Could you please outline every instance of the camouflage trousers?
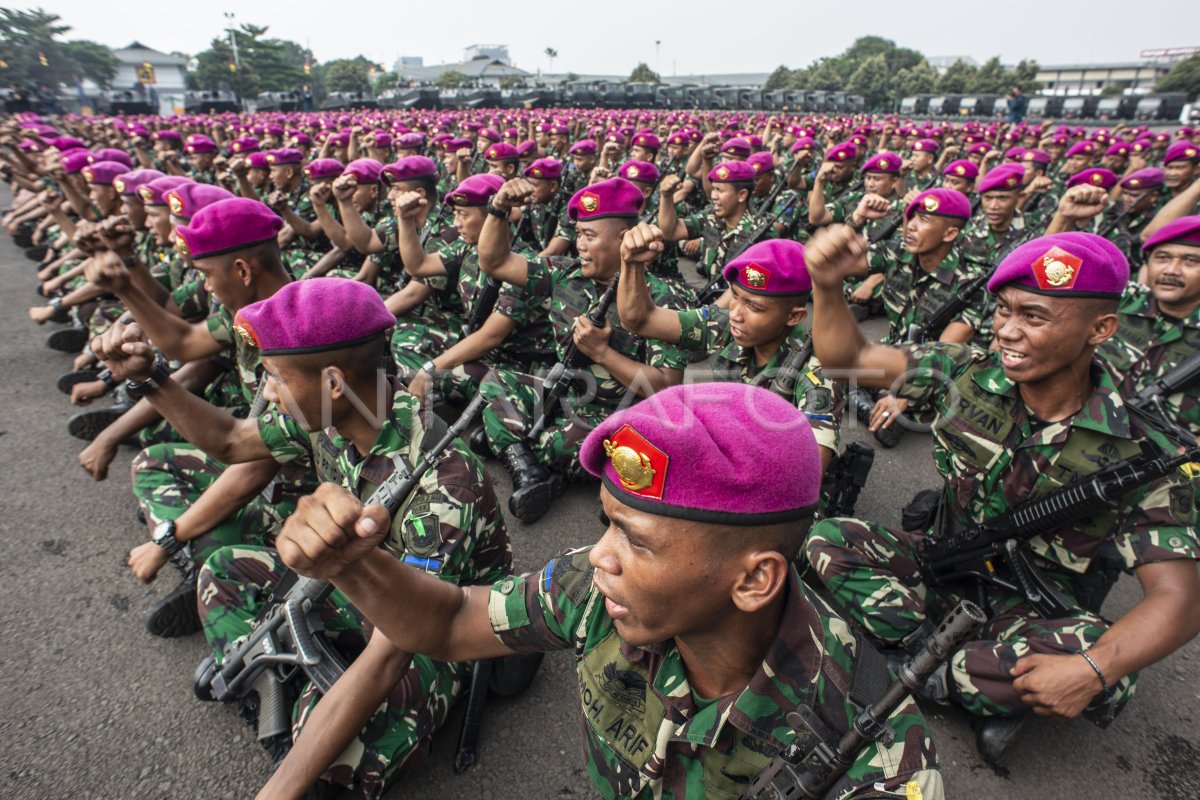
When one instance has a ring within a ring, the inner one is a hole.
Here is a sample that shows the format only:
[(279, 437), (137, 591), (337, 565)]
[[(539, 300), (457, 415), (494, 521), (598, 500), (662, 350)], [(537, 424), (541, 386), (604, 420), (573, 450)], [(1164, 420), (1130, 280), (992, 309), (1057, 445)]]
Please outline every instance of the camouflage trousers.
[[(243, 419), (248, 415), (249, 407), (242, 391), (240, 381), (235, 369), (229, 369), (217, 377), (204, 391), (203, 398), (213, 405), (227, 410), (239, 419)], [(165, 418), (138, 430), (136, 437), (139, 448), (144, 449), (156, 444), (179, 443), (187, 442)]]
[(487, 400), (482, 412), (483, 427), (492, 452), (498, 454), (512, 444), (526, 442), (539, 462), (562, 472), (572, 479), (586, 476), (579, 463), (579, 451), (585, 437), (615, 409), (607, 405), (594, 402), (575, 402), (570, 394), (561, 401), (553, 416), (536, 440), (530, 440), (530, 433), (543, 410), (544, 380), (541, 376), (497, 368), (482, 383), (480, 388)]
[(123, 304), (114, 297), (101, 297), (96, 302), (94, 308), (85, 322), (91, 338), (98, 337), (108, 330), (125, 311)]
[[(420, 655), (413, 657), (412, 664), (362, 730), (322, 776), (324, 780), (355, 789), (355, 797), (380, 798), (402, 766), (422, 760), (427, 755), (432, 735), (443, 725), (450, 710), (464, 690), (471, 671), (467, 664), (437, 662)], [(286, 569), (274, 550), (260, 547), (229, 547), (218, 550), (201, 570), (198, 587), (199, 609), (205, 635), (219, 661), (226, 646), (249, 634), (252, 621), (271, 597)], [(358, 655), (365, 646), (372, 628), (340, 591), (334, 591), (320, 610), (325, 635), (348, 660)], [(292, 737), (299, 736), (322, 695), (307, 681), (292, 709)]]
[[(916, 549), (925, 535), (917, 533), (895, 533), (875, 523), (859, 519), (835, 518), (821, 521), (811, 530), (804, 547), (810, 566), (846, 614), (875, 639), (894, 646), (916, 631), (928, 617), (935, 622), (961, 599), (945, 589), (924, 584), (915, 559)], [(986, 594), (993, 613), (976, 638), (954, 654), (950, 660), (951, 692), (966, 711), (981, 716), (1012, 716), (1030, 711), (1013, 688), (1011, 671), (1020, 658), (1032, 654), (1073, 655), (1093, 645), (1109, 628), (1107, 621), (1080, 609), (1068, 617), (1045, 620), (1035, 613), (1024, 597), (990, 586)], [(1137, 673), (1115, 682), (1108, 691), (1095, 696), (1083, 714), (1102, 728), (1107, 726), (1133, 695)], [(1073, 596), (1068, 586), (1061, 585), (1065, 596)]]
[(290, 246), (281, 251), (281, 258), (283, 265), (288, 273), (293, 279), (298, 280), (314, 266), (315, 266), (324, 254), (301, 246)]
[(420, 368), (422, 364), (446, 351), (462, 338), (463, 321), (457, 315), (435, 308), (423, 307), (418, 311), (400, 318), (392, 334), (391, 345), (392, 358), (398, 369), (398, 376), (406, 383)]
[[(145, 516), (150, 531), (161, 521), (178, 519), (219, 476), (224, 466), (194, 446), (184, 443), (154, 444), (141, 451), (132, 461), (132, 481), (135, 497)], [(295, 511), (296, 500), (287, 496), (279, 503), (271, 504), (260, 493), (236, 512), (202, 535), (189, 541), (189, 550), (194, 563), (198, 568), (221, 547), (242, 544), (262, 544), (279, 532), (284, 519)]]

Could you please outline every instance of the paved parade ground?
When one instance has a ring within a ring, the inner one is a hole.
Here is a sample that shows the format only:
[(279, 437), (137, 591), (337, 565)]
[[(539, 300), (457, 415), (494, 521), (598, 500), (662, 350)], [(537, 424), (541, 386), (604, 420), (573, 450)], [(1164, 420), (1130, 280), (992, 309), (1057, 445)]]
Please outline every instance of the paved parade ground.
[[(175, 584), (175, 574), (168, 567), (156, 585), (142, 587), (125, 566), (126, 553), (148, 535), (137, 521), (127, 473), (133, 450), (122, 449), (105, 482), (94, 483), (76, 463), (83, 444), (67, 435), (65, 421), (73, 411), (53, 383), (70, 365), (70, 357), (46, 348), (43, 331), (27, 320), (26, 309), (35, 302), (33, 265), (6, 238), (0, 245), (0, 618), (0, 798), (205, 798), (250, 798), (269, 775), (269, 760), (231, 708), (198, 702), (192, 695), (192, 672), (206, 651), (202, 636), (160, 641), (143, 632), (142, 612)], [(962, 714), (929, 706), (950, 798), (1070, 800), (1076, 798), (1194, 800), (1200, 793), (1200, 642), (1194, 641), (1142, 676), (1135, 699), (1107, 732), (1084, 722), (1032, 721), (1000, 770), (987, 767), (975, 753), (972, 734)], [(570, 655), (549, 656), (529, 693), (516, 699), (493, 700), (487, 708), (479, 765), (466, 775), (454, 776), (451, 767), (461, 708), (436, 740), (430, 760), (411, 768), (388, 797), (470, 799), (592, 797), (583, 766)], [(596, 485), (576, 485), (544, 518), (531, 527), (509, 519), (509, 531), (519, 570), (535, 569), (566, 547), (593, 542), (600, 533)], [(898, 524), (901, 507), (917, 489), (936, 485), (928, 437), (909, 436), (895, 450), (880, 450), (859, 513), (887, 524)], [(1104, 610), (1118, 616), (1140, 596), (1135, 580), (1124, 577)], [(488, 466), (504, 499), (509, 478), (497, 461)]]

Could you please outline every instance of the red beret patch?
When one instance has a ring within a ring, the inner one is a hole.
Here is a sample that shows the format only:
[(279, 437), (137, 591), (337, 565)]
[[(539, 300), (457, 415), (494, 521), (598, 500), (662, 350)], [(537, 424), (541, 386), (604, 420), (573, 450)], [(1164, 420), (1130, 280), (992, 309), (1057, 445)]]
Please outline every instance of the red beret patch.
[(661, 500), (663, 496), (669, 457), (662, 451), (648, 442), (639, 432), (627, 423), (603, 442), (604, 449), (623, 489), (638, 496)]
[(766, 288), (770, 279), (770, 272), (756, 263), (748, 264), (743, 270), (742, 279), (747, 287), (758, 289)]
[(1039, 287), (1044, 290), (1067, 290), (1072, 289), (1079, 275), (1083, 260), (1056, 246), (1050, 249), (1041, 257), (1033, 262), (1031, 266)]
[(590, 192), (586, 192), (580, 196), (579, 205), (583, 211), (589, 214), (594, 213), (600, 208), (600, 199), (597, 194)]

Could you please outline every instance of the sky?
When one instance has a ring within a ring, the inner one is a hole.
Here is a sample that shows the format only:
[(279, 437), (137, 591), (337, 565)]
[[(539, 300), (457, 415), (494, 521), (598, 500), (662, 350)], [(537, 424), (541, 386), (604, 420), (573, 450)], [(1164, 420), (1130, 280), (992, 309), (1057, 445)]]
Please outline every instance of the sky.
[[(1138, 60), (1141, 49), (1200, 46), (1200, 4), (1190, 0), (1167, 0), (1150, 13), (1131, 13), (1128, 0), (1091, 0), (1084, 15), (1077, 4), (1026, 0), (953, 6), (935, 2), (923, 6), (889, 0), (840, 0), (817, 4), (801, 0), (764, 0), (751, 4), (694, 0), (689, 3), (616, 0), (588, 3), (521, 0), (335, 3), (318, 0), (233, 2), (229, 0), (187, 4), (188, 14), (145, 3), (99, 3), (92, 0), (35, 0), (29, 5), (57, 14), (74, 28), (64, 38), (92, 39), (118, 49), (135, 40), (161, 51), (200, 52), (226, 27), (225, 11), (234, 11), (236, 22), (270, 26), (267, 35), (307, 44), (319, 61), (363, 55), (390, 68), (398, 56), (421, 56), (427, 64), (460, 61), (464, 47), (475, 43), (506, 44), (516, 66), (529, 72), (548, 71), (547, 46), (558, 50), (553, 71), (586, 74), (627, 74), (641, 60), (663, 75), (768, 72), (781, 64), (799, 68), (822, 56), (839, 54), (860, 35), (881, 35), (931, 56), (971, 55), (981, 63), (995, 54), (1007, 65), (1029, 57), (1044, 65)], [(740, 6), (751, 9), (742, 23), (730, 11)], [(332, 18), (346, 9), (345, 19)]]

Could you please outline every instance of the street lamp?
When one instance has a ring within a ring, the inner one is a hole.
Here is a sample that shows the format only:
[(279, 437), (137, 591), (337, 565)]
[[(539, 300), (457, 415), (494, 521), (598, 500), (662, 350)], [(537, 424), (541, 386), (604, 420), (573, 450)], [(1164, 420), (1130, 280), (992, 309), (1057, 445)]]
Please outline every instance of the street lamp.
[(224, 12), (224, 16), (227, 21), (227, 30), (234, 59), (235, 76), (234, 77), (234, 89), (239, 109), (242, 110), (242, 99), (240, 89), (241, 79), (240, 75), (241, 71), (240, 59), (234, 27), (234, 14), (231, 12)]

